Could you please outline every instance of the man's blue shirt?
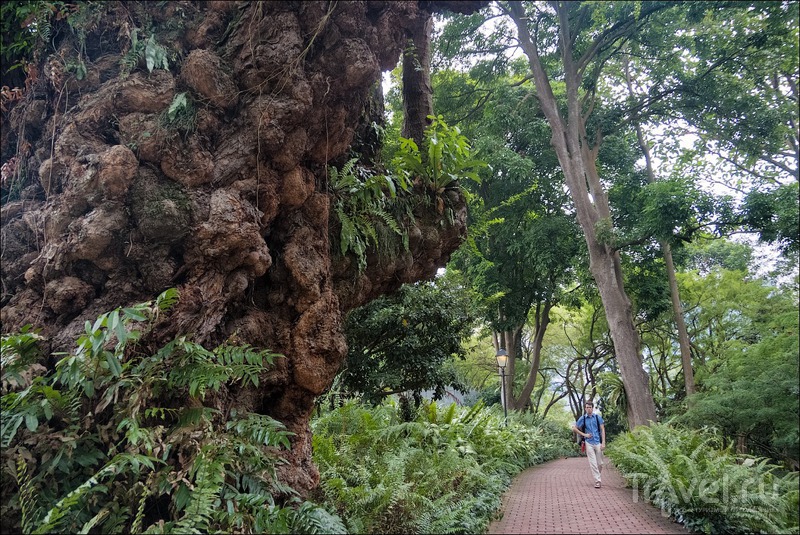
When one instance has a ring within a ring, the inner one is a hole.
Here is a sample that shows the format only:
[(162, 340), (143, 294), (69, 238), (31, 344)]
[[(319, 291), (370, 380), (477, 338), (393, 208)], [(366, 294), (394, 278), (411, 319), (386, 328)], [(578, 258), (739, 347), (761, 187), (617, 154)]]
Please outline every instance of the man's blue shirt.
[(592, 436), (586, 439), (587, 444), (601, 444), (601, 434), (599, 426), (604, 425), (604, 421), (600, 415), (594, 414), (588, 418), (584, 413), (579, 419), (575, 425), (581, 430), (585, 420), (586, 426), (583, 433), (590, 433)]

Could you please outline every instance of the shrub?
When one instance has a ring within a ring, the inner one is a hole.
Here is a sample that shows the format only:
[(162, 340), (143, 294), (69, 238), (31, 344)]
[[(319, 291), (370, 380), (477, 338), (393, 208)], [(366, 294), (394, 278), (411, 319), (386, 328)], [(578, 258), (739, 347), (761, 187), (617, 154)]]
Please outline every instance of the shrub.
[(95, 323), (86, 322), (86, 332), (77, 341), (77, 350), (62, 356), (50, 373), (36, 361), (38, 336), (32, 329), (2, 337), (2, 504), (3, 532), (197, 533), (210, 531), (320, 533), (344, 533), (342, 521), (310, 502), (304, 502), (277, 480), (278, 450), (289, 447), (289, 434), (281, 423), (263, 415), (231, 412), (224, 416), (204, 403), (206, 395), (230, 383), (258, 384), (260, 374), (279, 355), (247, 346), (223, 345), (211, 351), (180, 336), (152, 355), (129, 351), (142, 332), (133, 327), (144, 326), (176, 300), (176, 292), (171, 289), (154, 301), (100, 315)]
[(781, 474), (778, 466), (769, 464), (767, 459), (734, 455), (729, 448), (721, 449), (719, 437), (707, 431), (693, 431), (661, 424), (648, 427), (641, 426), (616, 438), (608, 449), (608, 455), (623, 475), (644, 498), (682, 522), (688, 529), (705, 533), (735, 533), (750, 532), (773, 533), (798, 533), (798, 472)]
[(540, 427), (525, 426), (510, 416), (509, 427), (504, 427), (502, 416), (480, 404), (470, 408), (459, 408), (454, 404), (442, 410), (436, 403), (424, 403), (412, 421), (404, 422), (397, 404), (392, 399), (372, 408), (353, 400), (312, 420), (314, 459), (320, 470), (321, 480), (317, 501), (340, 515), (351, 533), (479, 533), (484, 531), (500, 506), (500, 496), (517, 473), (530, 466), (569, 453), (571, 446), (568, 432), (559, 437), (543, 433)]

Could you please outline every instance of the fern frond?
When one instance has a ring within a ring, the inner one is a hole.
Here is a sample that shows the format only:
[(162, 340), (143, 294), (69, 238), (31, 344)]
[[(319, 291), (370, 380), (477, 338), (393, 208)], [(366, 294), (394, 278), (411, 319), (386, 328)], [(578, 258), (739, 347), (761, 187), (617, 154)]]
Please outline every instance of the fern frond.
[(455, 403), (451, 403), (444, 414), (442, 415), (441, 422), (444, 424), (449, 424), (453, 423), (454, 418), (456, 414), (456, 409), (457, 407)]
[(378, 238), (377, 231), (375, 227), (372, 222), (366, 219), (360, 219), (356, 224), (358, 230), (360, 234), (364, 237), (366, 242), (374, 245), (378, 245)]
[(371, 213), (382, 221), (381, 222), (395, 234), (399, 236), (402, 236), (404, 232), (403, 231), (394, 217), (383, 209), (376, 209)]
[(89, 533), (94, 527), (103, 521), (108, 517), (111, 512), (111, 506), (107, 506), (102, 509), (88, 521), (82, 527), (78, 532), (80, 535), (84, 535)]
[(21, 512), (21, 523), (23, 532), (30, 533), (36, 520), (35, 517), (35, 512), (37, 508), (34, 487), (31, 479), (28, 474), (27, 462), (21, 455), (17, 460), (17, 470), (16, 479), (19, 490), (19, 500)]
[(157, 297), (155, 301), (155, 305), (159, 311), (166, 311), (173, 307), (176, 304), (180, 297), (180, 295), (177, 288), (169, 288), (163, 292)]
[(199, 533), (209, 531), (216, 508), (216, 503), (222, 490), (226, 474), (224, 456), (219, 456), (219, 452), (214, 446), (204, 445), (198, 452), (190, 469), (189, 474), (193, 476), (194, 486), (191, 490), (188, 503), (185, 507), (184, 514), (175, 524), (175, 528), (178, 533)]
[(353, 171), (357, 162), (358, 162), (358, 158), (352, 158), (345, 163), (343, 167), (340, 174), (345, 176), (354, 174)]
[(250, 413), (245, 418), (228, 422), (225, 427), (230, 430), (234, 430), (238, 435), (243, 437), (258, 445), (289, 448), (290, 446), (289, 437), (295, 434), (285, 430), (285, 425), (265, 415)]
[(144, 517), (146, 498), (148, 497), (149, 493), (148, 487), (146, 485), (142, 485), (142, 491), (138, 501), (139, 502), (134, 519), (131, 525), (131, 533), (140, 533), (142, 530), (142, 524)]
[(9, 411), (4, 409), (0, 414), (0, 447), (5, 448), (9, 447), (24, 419), (24, 415), (20, 413), (12, 413)]
[(304, 502), (289, 516), (288, 528), (291, 533), (318, 534), (328, 534), (335, 535), (349, 533), (341, 519), (337, 515), (333, 515), (323, 508), (310, 502)]
[(93, 475), (84, 483), (69, 493), (63, 498), (57, 502), (53, 508), (49, 510), (39, 526), (32, 532), (36, 535), (46, 534), (61, 531), (59, 527), (69, 513), (78, 506), (83, 496), (99, 484), (99, 479)]
[(340, 240), (340, 249), (342, 256), (346, 255), (348, 251), (352, 249), (352, 244), (356, 237), (356, 228), (352, 220), (344, 211), (341, 207), (336, 206), (335, 211), (341, 223)]

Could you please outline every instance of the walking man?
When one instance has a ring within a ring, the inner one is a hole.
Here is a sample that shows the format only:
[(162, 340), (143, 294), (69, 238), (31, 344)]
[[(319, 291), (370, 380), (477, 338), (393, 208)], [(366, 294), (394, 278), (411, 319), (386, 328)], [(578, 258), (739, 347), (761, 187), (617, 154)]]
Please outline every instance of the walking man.
[(581, 416), (573, 427), (573, 431), (584, 437), (586, 445), (586, 452), (589, 463), (595, 482), (594, 488), (601, 488), (601, 475), (603, 464), (603, 451), (606, 446), (606, 439), (604, 422), (601, 416), (593, 413), (593, 401), (587, 401), (585, 404), (585, 413)]

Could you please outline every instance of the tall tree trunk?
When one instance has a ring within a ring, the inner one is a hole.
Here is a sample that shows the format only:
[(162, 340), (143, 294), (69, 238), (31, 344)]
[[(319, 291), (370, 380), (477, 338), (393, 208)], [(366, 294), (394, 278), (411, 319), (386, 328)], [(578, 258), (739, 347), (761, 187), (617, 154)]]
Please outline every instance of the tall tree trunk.
[(518, 397), (512, 397), (513, 403), (513, 408), (517, 410), (523, 410), (530, 401), (530, 397), (536, 384), (541, 360), (541, 352), (543, 344), (543, 339), (550, 321), (550, 311), (552, 307), (551, 303), (545, 301), (540, 314), (537, 310), (535, 325), (535, 329), (531, 359), (531, 366), (525, 383)]
[(673, 259), (671, 252), (671, 247), (668, 243), (664, 242), (662, 248), (665, 261), (669, 284), (674, 316), (679, 337), (679, 342), (686, 394), (687, 398), (696, 392), (692, 363), (691, 349), (691, 345), (687, 327), (684, 318), (682, 305), (679, 292)]
[(414, 140), (421, 149), (425, 130), (431, 122), (427, 117), (433, 113), (432, 90), (430, 78), (430, 63), (431, 57), (430, 42), (433, 26), (433, 18), (429, 12), (420, 10), (410, 26), (408, 43), (403, 53), (402, 76), (402, 88), (404, 112), (404, 119), (402, 131), (402, 136)]
[[(674, 317), (678, 334), (681, 359), (686, 395), (688, 397), (695, 393), (695, 385), (691, 357), (690, 341), (684, 318), (670, 244), (664, 240), (659, 240), (665, 262)], [(654, 184), (657, 180), (653, 167), (651, 153), (647, 144), (638, 118), (633, 120), (639, 146), (645, 158), (648, 182)], [(629, 94), (634, 96), (630, 73), (628, 57), (624, 55), (623, 59), (626, 82)]]
[(551, 142), (555, 150), (564, 174), (566, 183), (576, 208), (578, 221), (584, 232), (590, 259), (590, 269), (601, 296), (622, 377), (629, 406), (628, 420), (631, 428), (657, 420), (655, 406), (649, 384), (649, 379), (642, 366), (639, 337), (634, 325), (631, 302), (625, 291), (619, 253), (603, 238), (603, 233), (611, 230), (611, 218), (606, 193), (603, 188), (596, 167), (596, 161), (600, 140), (592, 141), (587, 139), (579, 92), (581, 81), (573, 59), (572, 38), (569, 27), (568, 7), (561, 3), (556, 5), (559, 21), (559, 44), (563, 63), (567, 95), (567, 117), (563, 118), (538, 53), (537, 46), (527, 27), (527, 19), (520, 3), (510, 2), (511, 15), (516, 24), (522, 48), (529, 60), (539, 101), (553, 132)]

